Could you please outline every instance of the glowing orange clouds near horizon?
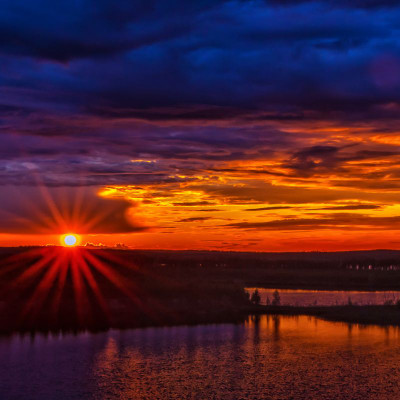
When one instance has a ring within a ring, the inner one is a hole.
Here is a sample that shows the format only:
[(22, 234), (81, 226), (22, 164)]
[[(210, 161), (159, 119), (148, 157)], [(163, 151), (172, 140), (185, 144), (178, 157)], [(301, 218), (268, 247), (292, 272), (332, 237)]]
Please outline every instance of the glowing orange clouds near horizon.
[[(272, 127), (278, 129), (288, 144), (280, 147), (243, 150), (243, 159), (216, 158), (204, 159), (200, 154), (193, 158), (193, 167), (178, 168), (182, 160), (132, 159), (132, 163), (148, 164), (170, 173), (167, 179), (136, 184), (111, 184), (93, 189), (87, 194), (88, 188), (76, 188), (72, 196), (66, 188), (48, 188), (42, 184), (38, 185), (45, 207), (35, 207), (35, 197), (21, 195), (28, 203), (29, 213), (8, 218), (10, 229), (0, 234), (0, 246), (58, 244), (60, 232), (75, 232), (81, 236), (80, 246), (86, 242), (113, 247), (118, 243), (122, 247), (153, 249), (179, 249), (254, 251), (324, 251), (387, 248), (400, 248), (400, 240), (396, 239), (400, 231), (400, 145), (398, 134), (379, 132), (379, 126), (365, 125), (343, 125), (330, 121), (297, 121), (296, 125), (283, 122)], [(26, 228), (12, 231), (15, 221), (27, 221)]]

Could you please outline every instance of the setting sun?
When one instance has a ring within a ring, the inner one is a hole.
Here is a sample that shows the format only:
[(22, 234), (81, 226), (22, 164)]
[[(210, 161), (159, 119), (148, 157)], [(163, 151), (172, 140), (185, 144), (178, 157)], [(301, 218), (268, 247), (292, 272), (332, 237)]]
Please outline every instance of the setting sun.
[(65, 246), (72, 247), (77, 245), (79, 241), (78, 239), (79, 239), (77, 235), (73, 234), (66, 234), (61, 237), (61, 243)]

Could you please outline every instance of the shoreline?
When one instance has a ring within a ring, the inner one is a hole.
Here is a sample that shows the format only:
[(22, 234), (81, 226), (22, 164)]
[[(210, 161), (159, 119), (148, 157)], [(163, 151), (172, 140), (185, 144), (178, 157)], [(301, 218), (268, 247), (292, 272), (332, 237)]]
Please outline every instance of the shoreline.
[(340, 293), (344, 292), (371, 293), (385, 293), (389, 292), (400, 293), (400, 288), (394, 289), (380, 289), (363, 287), (353, 288), (339, 289), (335, 288), (319, 287), (318, 288), (305, 285), (301, 287), (290, 285), (284, 286), (286, 285), (258, 285), (256, 286), (246, 286), (244, 290), (266, 289), (270, 290), (287, 291), (298, 291), (321, 292), (336, 292)]
[(400, 307), (395, 305), (352, 305), (330, 306), (277, 306), (254, 305), (235, 310), (227, 309), (210, 313), (201, 312), (182, 315), (178, 319), (172, 318), (169, 314), (166, 319), (157, 321), (145, 318), (139, 319), (134, 319), (129, 316), (117, 319), (109, 324), (105, 323), (91, 325), (69, 324), (39, 324), (34, 327), (0, 326), (0, 337), (5, 337), (13, 335), (60, 334), (76, 334), (84, 332), (96, 333), (112, 330), (119, 330), (153, 328), (163, 328), (185, 326), (192, 326), (216, 324), (243, 324), (249, 317), (258, 315), (283, 316), (308, 316), (330, 321), (351, 324), (400, 327)]
[[(324, 259), (299, 259), (293, 255), (284, 259), (269, 256), (241, 258), (223, 252), (223, 258), (202, 254), (166, 252), (139, 252), (83, 249), (39, 248), (31, 252), (16, 250), (9, 254), (0, 249), (0, 334), (23, 332), (99, 331), (157, 326), (170, 326), (244, 322), (251, 314), (290, 315), (308, 315), (330, 320), (351, 323), (400, 326), (400, 308), (394, 305), (270, 306), (251, 303), (245, 288), (259, 288), (284, 290), (394, 292), (400, 289), (400, 263), (390, 258), (391, 254), (383, 253), (384, 259), (360, 257), (359, 265), (376, 265), (376, 270), (355, 270), (346, 268), (347, 263), (354, 264), (353, 253), (348, 253), (345, 259), (324, 255)], [(382, 265), (398, 265), (399, 269), (384, 269)], [(88, 275), (93, 280), (87, 281)]]

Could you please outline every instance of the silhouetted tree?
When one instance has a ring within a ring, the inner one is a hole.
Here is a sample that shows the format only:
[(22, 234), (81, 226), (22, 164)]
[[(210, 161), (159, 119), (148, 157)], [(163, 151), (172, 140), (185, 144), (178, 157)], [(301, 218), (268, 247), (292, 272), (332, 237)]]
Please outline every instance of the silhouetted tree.
[(348, 298), (348, 306), (352, 306), (353, 305), (350, 295)]
[(280, 295), (277, 289), (273, 292), (273, 296), (272, 305), (276, 306), (280, 305), (281, 299), (280, 300)]
[(256, 289), (252, 294), (250, 300), (253, 304), (258, 305), (260, 304), (261, 300), (261, 299), (258, 289)]

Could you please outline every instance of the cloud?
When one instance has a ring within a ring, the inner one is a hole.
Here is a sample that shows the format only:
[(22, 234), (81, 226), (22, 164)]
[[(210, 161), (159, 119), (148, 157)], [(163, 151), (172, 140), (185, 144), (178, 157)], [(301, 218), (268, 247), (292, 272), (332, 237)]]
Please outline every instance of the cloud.
[(244, 210), (247, 211), (266, 211), (277, 210), (290, 209), (294, 208), (291, 206), (267, 206), (267, 207), (249, 208)]
[(174, 206), (180, 206), (184, 207), (191, 206), (203, 206), (203, 205), (207, 206), (215, 204), (215, 203), (207, 201), (194, 201), (192, 202), (183, 202), (173, 203)]
[(382, 206), (381, 205), (369, 204), (351, 204), (347, 205), (329, 206), (326, 207), (312, 208), (308, 210), (315, 210), (334, 211), (355, 210), (376, 210), (382, 208)]
[[(395, 0), (335, 0), (333, 1), (329, 0), (325, 2), (332, 6), (338, 7), (357, 8), (363, 8), (367, 9), (372, 8), (376, 8), (397, 7), (399, 3)], [(314, 1), (315, 0), (269, 0), (268, 3), (278, 6), (289, 6), (306, 3)]]
[[(0, 21), (1, 25), (1, 37), (0, 46), (3, 51), (12, 54), (23, 55), (64, 62), (79, 58), (101, 57), (109, 56), (176, 37), (190, 31), (190, 24), (183, 22), (179, 22), (178, 18), (201, 12), (203, 8), (211, 7), (212, 3), (205, 1), (200, 5), (189, 6), (183, 1), (173, 1), (168, 8), (167, 2), (160, 2), (155, 8), (141, 0), (132, 2), (120, 1), (116, 6), (107, 1), (98, 1), (86, 0), (81, 2), (73, 3), (63, 0), (56, 3), (46, 0), (41, 0), (34, 5), (27, 2), (20, 4), (10, 1), (5, 1)], [(179, 8), (179, 15), (175, 16), (171, 9), (174, 5)]]
[[(2, 89), (0, 93), (0, 216), (0, 230), (19, 232), (60, 230), (60, 226), (37, 187), (45, 187), (66, 216), (80, 191), (85, 199), (79, 219), (96, 221), (100, 210), (106, 214), (87, 231), (110, 233), (144, 231), (146, 217), (165, 227), (165, 232), (180, 231), (176, 221), (195, 220), (204, 211), (216, 210), (219, 217), (242, 223), (259, 223), (257, 211), (276, 211), (277, 215), (291, 212), (297, 222), (276, 222), (294, 230), (307, 226), (310, 231), (316, 226), (351, 226), (344, 216), (308, 222), (310, 210), (332, 212), (367, 210), (377, 218), (383, 207), (397, 205), (400, 191), (399, 92), (400, 40), (400, 5), (393, 1), (295, 1), (210, 1), (133, 1), (84, 0), (76, 2), (40, 0), (36, 2), (5, 0), (0, 17), (0, 60), (2, 67)], [(122, 196), (118, 199), (98, 197), (96, 191), (106, 187)]]
[(95, 190), (81, 187), (77, 189), (67, 188), (48, 189), (44, 187), (34, 187), (21, 189), (5, 186), (1, 188), (0, 205), (0, 231), (4, 233), (35, 234), (59, 234), (67, 232), (72, 232), (80, 234), (94, 234), (101, 233), (105, 234), (137, 232), (146, 231), (146, 227), (136, 222), (131, 214), (132, 204), (123, 199), (112, 199), (99, 197)]
[(87, 248), (95, 249), (99, 249), (110, 248), (121, 250), (127, 250), (131, 248), (123, 243), (118, 243), (113, 246), (108, 246), (104, 244), (100, 243), (96, 243), (86, 242), (83, 246)]
[(185, 218), (178, 221), (176, 222), (202, 222), (211, 219), (211, 217), (191, 217), (189, 218)]
[(365, 229), (369, 230), (373, 229), (378, 230), (398, 230), (398, 225), (400, 222), (400, 216), (382, 217), (374, 217), (363, 215), (347, 213), (349, 214), (337, 214), (327, 215), (323, 217), (315, 218), (291, 218), (259, 222), (239, 222), (225, 225), (226, 226), (239, 229), (250, 230), (278, 231), (293, 230), (305, 230), (310, 231), (324, 229), (349, 230), (361, 230)]
[[(162, 0), (151, 6), (141, 1), (112, 3), (108, 1), (58, 2), (43, 0), (34, 4), (6, 0), (3, 5), (0, 21), (0, 50), (2, 65), (4, 112), (10, 113), (10, 106), (36, 116), (39, 108), (44, 114), (56, 110), (61, 113), (80, 113), (99, 116), (105, 119), (125, 118), (149, 121), (214, 121), (223, 119), (272, 120), (293, 120), (322, 117), (337, 112), (345, 113), (339, 117), (360, 120), (380, 115), (376, 106), (399, 100), (398, 90), (390, 86), (377, 88), (374, 82), (387, 70), (371, 72), (371, 68), (382, 55), (395, 61), (400, 55), (396, 22), (400, 9), (394, 2), (378, 2), (393, 8), (369, 8), (378, 5), (377, 1), (357, 2), (288, 2), (282, 8), (265, 1), (211, 1), (191, 2)], [(361, 12), (362, 4), (369, 5)]]

